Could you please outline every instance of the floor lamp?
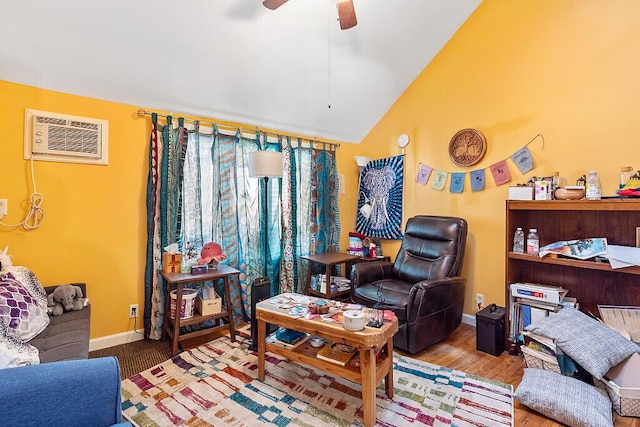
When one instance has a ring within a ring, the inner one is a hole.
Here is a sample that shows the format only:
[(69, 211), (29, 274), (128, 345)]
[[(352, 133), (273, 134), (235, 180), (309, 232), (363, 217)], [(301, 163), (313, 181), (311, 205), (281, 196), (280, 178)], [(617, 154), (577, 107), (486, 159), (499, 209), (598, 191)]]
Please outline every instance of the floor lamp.
[[(268, 253), (268, 232), (269, 228), (268, 223), (268, 209), (267, 202), (268, 182), (270, 177), (277, 178), (281, 178), (283, 174), (283, 169), (282, 165), (283, 159), (281, 152), (271, 151), (254, 151), (249, 154), (249, 164), (248, 162), (249, 176), (252, 177), (263, 178), (264, 182), (263, 195), (262, 194), (263, 205), (262, 203), (264, 225), (265, 229), (264, 236), (264, 250)], [(268, 266), (267, 253), (265, 253), (264, 272), (264, 276), (268, 276)]]
[[(269, 178), (281, 178), (283, 174), (283, 158), (281, 152), (269, 151), (254, 151), (249, 154), (249, 159), (248, 168), (250, 177), (264, 178), (264, 185), (262, 199), (263, 218), (264, 228), (264, 276), (254, 280), (251, 295), (251, 333), (252, 339), (248, 349), (253, 350), (257, 350), (257, 321), (255, 315), (255, 307), (258, 302), (270, 298), (270, 281), (268, 277), (268, 246), (269, 242), (268, 233), (269, 229), (268, 220), (268, 199), (267, 195)], [(274, 329), (271, 325), (267, 324), (267, 335)]]

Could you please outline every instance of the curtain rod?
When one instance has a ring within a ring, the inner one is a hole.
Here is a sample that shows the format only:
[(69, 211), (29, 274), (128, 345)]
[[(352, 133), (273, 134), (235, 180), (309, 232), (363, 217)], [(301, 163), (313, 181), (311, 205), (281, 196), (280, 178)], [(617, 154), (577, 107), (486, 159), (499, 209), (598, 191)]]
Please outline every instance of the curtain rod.
[(197, 122), (208, 122), (215, 125), (219, 128), (225, 128), (235, 133), (238, 130), (244, 133), (249, 133), (253, 134), (256, 132), (267, 135), (267, 136), (271, 135), (279, 137), (286, 137), (288, 136), (295, 139), (299, 139), (314, 144), (324, 144), (336, 148), (340, 147), (340, 144), (331, 142), (321, 141), (317, 139), (313, 139), (296, 135), (290, 135), (280, 134), (273, 132), (268, 132), (257, 127), (254, 129), (249, 129), (237, 126), (237, 127), (229, 125), (217, 123), (213, 120), (208, 119), (202, 120), (191, 116), (166, 114), (156, 113), (152, 111), (148, 111), (142, 108), (137, 110), (137, 114), (142, 117), (146, 115), (150, 115), (155, 114), (166, 119), (169, 116), (178, 118), (179, 117), (191, 120), (194, 124)]

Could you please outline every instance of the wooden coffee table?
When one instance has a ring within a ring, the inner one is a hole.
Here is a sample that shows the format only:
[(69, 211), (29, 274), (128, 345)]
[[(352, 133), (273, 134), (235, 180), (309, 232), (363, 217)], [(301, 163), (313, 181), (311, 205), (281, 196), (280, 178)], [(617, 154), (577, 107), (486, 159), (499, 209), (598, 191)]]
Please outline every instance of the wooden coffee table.
[[(268, 299), (257, 303), (256, 314), (258, 329), (258, 378), (263, 382), (265, 377), (265, 351), (283, 356), (290, 360), (303, 363), (360, 384), (362, 389), (364, 426), (373, 426), (375, 422), (376, 392), (377, 385), (384, 380), (386, 393), (389, 398), (393, 398), (393, 337), (398, 329), (397, 317), (390, 322), (385, 322), (381, 328), (366, 327), (362, 330), (355, 332), (344, 329), (341, 323), (329, 323), (317, 317), (313, 319), (297, 318), (289, 314), (289, 308), (280, 309)], [(266, 344), (266, 322), (280, 326), (322, 337), (328, 340), (351, 345), (359, 352), (360, 366), (356, 367), (348, 363), (344, 366), (317, 358), (316, 354), (319, 349), (312, 347), (308, 341), (290, 350), (274, 344)], [(375, 357), (379, 350), (383, 351), (381, 357)], [(286, 294), (300, 298), (304, 296), (297, 294)], [(308, 297), (311, 301), (319, 299), (314, 297)]]

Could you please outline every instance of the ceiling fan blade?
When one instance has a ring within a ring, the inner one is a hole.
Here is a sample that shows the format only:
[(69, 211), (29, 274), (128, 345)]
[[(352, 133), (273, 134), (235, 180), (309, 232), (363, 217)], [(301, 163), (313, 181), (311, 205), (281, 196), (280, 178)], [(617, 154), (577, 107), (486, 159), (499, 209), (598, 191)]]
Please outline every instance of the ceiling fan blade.
[(351, 28), (357, 25), (357, 22), (353, 0), (338, 0), (337, 6), (340, 25), (340, 29), (345, 30)]
[(271, 10), (275, 10), (276, 9), (288, 1), (289, 0), (263, 0), (263, 5), (267, 8)]

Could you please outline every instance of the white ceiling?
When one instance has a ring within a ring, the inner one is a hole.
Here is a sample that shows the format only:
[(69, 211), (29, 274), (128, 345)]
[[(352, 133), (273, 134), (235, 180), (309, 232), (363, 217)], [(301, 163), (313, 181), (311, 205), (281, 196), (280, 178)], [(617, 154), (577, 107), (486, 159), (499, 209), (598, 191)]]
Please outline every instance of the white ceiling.
[(48, 89), (180, 114), (213, 118), (312, 137), (349, 142), (359, 142), (431, 60), (479, 4), (481, 0), (353, 0), (359, 25), (349, 30), (339, 31), (335, 0), (290, 0), (276, 11), (265, 9), (259, 0), (0, 0), (0, 79)]

